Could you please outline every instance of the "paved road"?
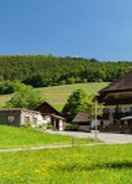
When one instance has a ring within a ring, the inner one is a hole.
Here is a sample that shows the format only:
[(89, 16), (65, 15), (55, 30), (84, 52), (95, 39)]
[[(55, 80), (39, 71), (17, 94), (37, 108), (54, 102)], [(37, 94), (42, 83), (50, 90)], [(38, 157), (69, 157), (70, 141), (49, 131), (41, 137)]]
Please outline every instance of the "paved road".
[(132, 143), (132, 135), (128, 134), (123, 134), (107, 133), (101, 133), (99, 132), (95, 134), (94, 132), (92, 133), (81, 132), (65, 131), (60, 132), (56, 131), (48, 131), (49, 133), (54, 134), (68, 135), (70, 136), (82, 138), (89, 138), (87, 137), (93, 138), (97, 137), (99, 140), (107, 144), (121, 144)]

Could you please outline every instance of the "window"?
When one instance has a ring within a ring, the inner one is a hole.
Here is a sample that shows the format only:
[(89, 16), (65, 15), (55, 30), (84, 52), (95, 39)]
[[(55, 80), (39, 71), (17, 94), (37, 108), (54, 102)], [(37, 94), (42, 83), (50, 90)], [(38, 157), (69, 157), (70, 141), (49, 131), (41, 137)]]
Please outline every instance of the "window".
[(33, 117), (33, 123), (36, 124), (37, 124), (37, 118), (35, 117)]
[(30, 122), (30, 117), (29, 116), (25, 116), (24, 120), (27, 124), (28, 123)]
[(8, 116), (8, 123), (14, 123), (15, 119), (15, 117), (13, 116)]

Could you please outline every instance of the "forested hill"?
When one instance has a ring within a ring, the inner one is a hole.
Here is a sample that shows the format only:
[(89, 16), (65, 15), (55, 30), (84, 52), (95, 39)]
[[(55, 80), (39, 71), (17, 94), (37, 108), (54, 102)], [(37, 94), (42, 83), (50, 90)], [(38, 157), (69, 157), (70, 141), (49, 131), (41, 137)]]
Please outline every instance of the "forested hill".
[(84, 82), (113, 81), (113, 80), (118, 78), (119, 76), (132, 69), (132, 63), (124, 61), (125, 62), (104, 62), (98, 61), (94, 59), (89, 59), (69, 57), (60, 57), (50, 56), (52, 55), (46, 56), (39, 55), (37, 56), (0, 56), (0, 80), (19, 80), (24, 82), (28, 84), (31, 84), (36, 87), (42, 86), (46, 86), (66, 84), (76, 83), (80, 82)]

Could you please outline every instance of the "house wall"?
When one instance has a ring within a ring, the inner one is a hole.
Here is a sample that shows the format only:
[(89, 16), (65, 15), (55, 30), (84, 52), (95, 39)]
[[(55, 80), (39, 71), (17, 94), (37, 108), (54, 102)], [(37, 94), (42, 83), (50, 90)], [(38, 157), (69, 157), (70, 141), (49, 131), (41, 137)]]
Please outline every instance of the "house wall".
[(52, 119), (50, 115), (44, 115), (43, 118), (45, 124), (51, 123)]
[(104, 124), (99, 126), (101, 127), (99, 127), (100, 131), (109, 132), (128, 133), (132, 133), (132, 127), (130, 122), (128, 125), (128, 126), (120, 120), (121, 118), (129, 115), (132, 115), (132, 105), (119, 105), (118, 108), (114, 106), (112, 107), (113, 106), (104, 109), (104, 116), (102, 121), (103, 123)]
[(84, 131), (90, 131), (91, 126), (89, 125), (79, 125), (78, 128), (79, 130)]
[(20, 126), (20, 120), (21, 122), (20, 117), (20, 111), (0, 111), (0, 124), (7, 124), (11, 125)]
[(30, 123), (32, 127), (38, 127), (43, 125), (46, 124), (46, 123), (42, 115), (39, 113), (27, 111), (22, 111), (21, 115), (20, 119), (21, 117), (21, 126), (25, 125), (29, 123)]
[(41, 125), (45, 125), (47, 123), (43, 118), (43, 116), (39, 113), (33, 111), (17, 110), (2, 110), (4, 111), (0, 111), (0, 124), (6, 124), (16, 126), (23, 126), (29, 123), (30, 123), (32, 127), (37, 127)]
[(46, 128), (48, 123), (52, 123), (54, 128), (60, 130), (64, 130), (64, 123), (62, 119), (52, 117), (50, 114), (40, 115), (42, 114), (36, 111), (33, 111), (21, 109), (19, 111), (19, 109), (17, 110), (6, 110), (0, 111), (0, 124), (7, 124), (15, 126), (25, 126), (29, 124), (30, 125), (33, 127), (45, 126), (44, 127)]
[(60, 119), (59, 122), (59, 131), (63, 131), (64, 129), (64, 121)]

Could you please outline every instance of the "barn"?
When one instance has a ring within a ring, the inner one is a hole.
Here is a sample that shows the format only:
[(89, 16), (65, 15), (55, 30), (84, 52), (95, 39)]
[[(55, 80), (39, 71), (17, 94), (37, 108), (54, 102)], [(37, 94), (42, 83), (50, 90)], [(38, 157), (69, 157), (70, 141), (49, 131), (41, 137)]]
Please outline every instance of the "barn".
[(64, 130), (65, 124), (65, 119), (61, 113), (59, 112), (53, 107), (48, 103), (46, 102), (44, 102), (38, 106), (35, 110), (39, 111), (42, 115), (45, 120), (48, 119), (50, 122), (54, 130), (58, 130), (60, 131)]

